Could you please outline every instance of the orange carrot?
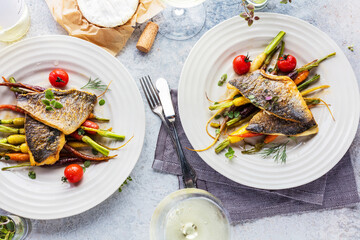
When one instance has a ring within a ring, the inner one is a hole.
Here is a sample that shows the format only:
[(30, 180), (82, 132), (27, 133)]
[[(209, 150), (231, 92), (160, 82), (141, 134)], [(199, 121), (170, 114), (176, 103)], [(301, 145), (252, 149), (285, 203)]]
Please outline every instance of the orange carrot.
[(309, 71), (307, 70), (300, 72), (294, 81), (295, 84), (298, 85), (304, 81), (308, 77), (309, 73)]
[(2, 109), (6, 109), (15, 111), (20, 113), (24, 113), (24, 111), (15, 105), (5, 104), (4, 105), (0, 105), (0, 110)]
[(9, 82), (3, 75), (2, 77), (4, 81), (5, 82)]
[(30, 159), (29, 154), (23, 153), (8, 153), (4, 155), (10, 157), (10, 160), (17, 161), (29, 161)]
[(267, 135), (264, 140), (264, 143), (267, 144), (275, 140), (278, 136), (279, 135)]
[(249, 133), (245, 133), (238, 135), (230, 135), (228, 136), (235, 137), (246, 138), (258, 136), (263, 135), (260, 133), (255, 133), (247, 132)]

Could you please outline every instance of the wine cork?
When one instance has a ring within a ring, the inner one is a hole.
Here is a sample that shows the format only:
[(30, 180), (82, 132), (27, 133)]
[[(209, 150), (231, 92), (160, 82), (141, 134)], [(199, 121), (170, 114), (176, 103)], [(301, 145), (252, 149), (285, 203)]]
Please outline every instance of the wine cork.
[(152, 46), (158, 31), (159, 26), (156, 23), (152, 22), (148, 22), (143, 32), (140, 37), (136, 46), (138, 50), (147, 53), (149, 52)]

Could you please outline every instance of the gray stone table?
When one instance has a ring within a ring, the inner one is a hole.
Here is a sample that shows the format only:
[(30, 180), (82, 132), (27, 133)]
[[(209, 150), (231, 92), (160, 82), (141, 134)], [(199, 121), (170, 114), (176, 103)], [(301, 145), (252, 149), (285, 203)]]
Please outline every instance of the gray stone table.
[[(160, 127), (160, 121), (145, 104), (147, 126), (144, 146), (139, 160), (131, 174), (133, 181), (120, 192), (116, 192), (101, 204), (79, 215), (59, 220), (32, 220), (33, 228), (30, 238), (35, 240), (80, 239), (107, 239), (144, 240), (149, 238), (149, 223), (153, 212), (156, 206), (164, 197), (178, 188), (176, 176), (161, 174), (153, 171), (151, 167), (153, 159), (157, 135)], [(234, 226), (233, 231), (236, 239), (360, 239), (360, 211), (359, 206), (352, 208), (279, 216), (250, 221)], [(142, 54), (134, 47), (144, 26), (137, 28), (125, 47), (117, 57), (125, 66), (136, 80), (147, 73), (155, 79), (162, 76), (168, 79), (172, 88), (177, 88), (181, 70), (185, 60), (192, 47), (205, 32), (217, 24), (240, 13), (240, 0), (207, 0), (205, 4), (207, 11), (206, 25), (198, 35), (188, 41), (171, 41), (158, 34), (152, 50), (149, 54)], [(270, 4), (262, 11), (281, 13), (297, 17), (311, 23), (329, 35), (343, 50), (351, 63), (356, 75), (360, 75), (360, 0), (293, 0), (293, 4), (281, 5), (279, 0), (269, 0)], [(31, 14), (31, 27), (25, 38), (42, 35), (67, 33), (53, 19), (44, 1), (38, 0), (26, 0)], [(360, 136), (359, 131), (351, 148), (353, 159), (360, 159)], [(354, 160), (355, 172), (358, 181), (360, 170), (360, 160)], [(355, 51), (351, 52), (346, 48), (353, 43)], [(0, 50), (7, 46), (3, 43), (0, 43)], [(6, 213), (0, 209), (0, 214)]]

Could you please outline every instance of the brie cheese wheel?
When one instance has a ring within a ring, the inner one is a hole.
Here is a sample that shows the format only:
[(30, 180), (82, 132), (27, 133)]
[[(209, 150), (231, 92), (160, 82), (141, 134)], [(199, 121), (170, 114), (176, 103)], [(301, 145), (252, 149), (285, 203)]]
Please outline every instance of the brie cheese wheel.
[(77, 0), (78, 5), (80, 10), (85, 18), (90, 22), (96, 25), (104, 27), (114, 27), (125, 24), (128, 20), (132, 18), (139, 4), (139, 0)]

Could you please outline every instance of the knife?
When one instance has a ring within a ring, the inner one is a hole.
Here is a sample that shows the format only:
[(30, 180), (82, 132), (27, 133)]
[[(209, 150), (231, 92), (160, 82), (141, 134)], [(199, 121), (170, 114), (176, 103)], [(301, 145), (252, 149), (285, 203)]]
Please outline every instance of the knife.
[(183, 181), (186, 188), (192, 188), (197, 187), (197, 178), (195, 170), (192, 167), (187, 160), (183, 151), (177, 132), (175, 125), (175, 113), (173, 105), (170, 94), (170, 90), (167, 81), (163, 78), (159, 78), (156, 82), (156, 87), (159, 92), (159, 97), (164, 110), (164, 114), (167, 120), (171, 123), (170, 128), (172, 132), (172, 138), (175, 145), (176, 149), (180, 162), (183, 175)]
[(169, 120), (169, 122), (175, 121), (175, 113), (173, 105), (170, 94), (170, 90), (167, 81), (163, 78), (159, 78), (156, 82), (156, 88), (158, 89), (159, 93), (160, 100), (162, 104), (165, 117)]

